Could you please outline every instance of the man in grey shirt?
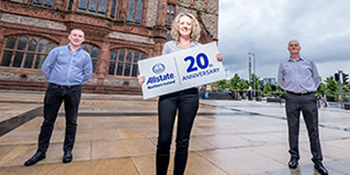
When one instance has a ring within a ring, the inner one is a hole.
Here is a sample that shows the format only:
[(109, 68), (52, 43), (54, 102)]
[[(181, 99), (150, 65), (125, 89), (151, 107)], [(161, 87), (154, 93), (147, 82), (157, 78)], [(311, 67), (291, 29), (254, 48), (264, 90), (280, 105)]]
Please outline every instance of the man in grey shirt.
[(289, 162), (289, 167), (293, 169), (297, 167), (299, 158), (300, 159), (298, 146), (298, 142), (300, 119), (300, 111), (302, 111), (304, 119), (307, 129), (310, 141), (312, 155), (315, 169), (322, 175), (326, 175), (329, 173), (322, 164), (322, 155), (319, 137), (318, 124), (318, 115), (317, 100), (314, 93), (319, 85), (320, 80), (315, 63), (311, 60), (300, 56), (300, 52), (301, 48), (299, 42), (296, 40), (291, 40), (288, 45), (288, 49), (290, 53), (290, 58), (285, 59), (284, 61), (280, 63), (278, 71), (278, 85), (287, 92), (286, 97), (286, 109), (289, 137), (289, 153), (291, 154), (291, 158)]

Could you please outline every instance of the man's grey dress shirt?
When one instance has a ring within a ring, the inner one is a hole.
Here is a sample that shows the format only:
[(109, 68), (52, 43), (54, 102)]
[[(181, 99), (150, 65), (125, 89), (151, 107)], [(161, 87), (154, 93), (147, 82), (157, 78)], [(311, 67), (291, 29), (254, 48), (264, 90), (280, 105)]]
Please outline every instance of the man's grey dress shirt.
[(314, 92), (316, 91), (318, 86), (319, 86), (320, 80), (318, 72), (315, 63), (311, 60), (307, 58), (301, 57), (296, 61), (295, 61), (290, 58), (287, 59), (280, 63), (278, 71), (278, 83), (281, 88), (287, 91), (293, 92), (296, 93), (303, 93)]

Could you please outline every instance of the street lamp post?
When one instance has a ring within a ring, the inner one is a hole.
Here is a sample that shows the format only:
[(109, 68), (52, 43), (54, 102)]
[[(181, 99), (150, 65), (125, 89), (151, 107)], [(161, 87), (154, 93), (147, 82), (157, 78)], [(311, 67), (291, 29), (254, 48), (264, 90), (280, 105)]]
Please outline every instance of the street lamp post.
[[(255, 54), (254, 53), (248, 52), (248, 55), (251, 55), (253, 58), (253, 73), (256, 77), (255, 61)], [(253, 80), (253, 98), (255, 94), (256, 97), (255, 88), (255, 79), (253, 79), (252, 75), (250, 75), (252, 80)]]

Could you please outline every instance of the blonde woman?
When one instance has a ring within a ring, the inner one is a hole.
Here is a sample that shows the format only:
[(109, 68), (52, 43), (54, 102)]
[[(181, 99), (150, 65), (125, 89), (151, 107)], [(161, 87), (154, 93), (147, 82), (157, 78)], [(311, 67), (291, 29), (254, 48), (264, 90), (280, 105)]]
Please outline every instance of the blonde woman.
[[(178, 111), (178, 118), (176, 140), (176, 146), (174, 171), (174, 175), (180, 175), (184, 174), (187, 160), (190, 135), (193, 124), (199, 105), (199, 100), (198, 89), (195, 87), (164, 95), (159, 97), (158, 106), (158, 133), (159, 131), (156, 158), (156, 171), (157, 175), (166, 175), (168, 168), (170, 156), (170, 148), (174, 124), (177, 111)], [(165, 43), (163, 50), (162, 55), (183, 50), (189, 48), (201, 46), (201, 44), (197, 42), (200, 36), (200, 27), (198, 21), (192, 14), (186, 13), (180, 13), (174, 20), (172, 26), (171, 35), (174, 40)], [(140, 75), (138, 78), (140, 85), (144, 84), (145, 77)], [(218, 53), (216, 57), (220, 61), (222, 61), (222, 54)]]

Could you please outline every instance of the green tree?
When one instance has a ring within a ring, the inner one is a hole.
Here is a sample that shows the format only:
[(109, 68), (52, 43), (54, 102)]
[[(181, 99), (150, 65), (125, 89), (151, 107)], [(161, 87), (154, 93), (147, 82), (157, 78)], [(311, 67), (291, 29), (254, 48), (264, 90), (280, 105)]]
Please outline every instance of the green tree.
[(277, 85), (277, 89), (276, 89), (275, 93), (272, 94), (277, 95), (279, 96), (286, 93), (285, 92), (279, 85)]
[(344, 94), (349, 93), (349, 91), (350, 89), (348, 85), (342, 85), (342, 93)]
[(241, 79), (238, 74), (235, 74), (233, 78), (231, 78), (230, 82), (229, 80), (229, 85), (234, 91), (238, 91), (241, 90)]
[(244, 80), (241, 80), (242, 87), (241, 85), (241, 90), (245, 91), (249, 88), (249, 84), (248, 81)]
[(272, 84), (270, 85), (271, 87), (273, 92), (275, 92), (277, 89), (277, 85)]
[(338, 85), (339, 86), (337, 81), (335, 81), (333, 76), (329, 76), (331, 77), (326, 78), (325, 83), (326, 81), (325, 91), (326, 97), (327, 95), (327, 100), (333, 101), (335, 96), (338, 91), (339, 93), (339, 89)]
[(320, 83), (320, 84), (317, 89), (316, 94), (320, 94), (325, 93), (326, 89), (326, 85), (324, 83)]
[(269, 93), (273, 90), (272, 89), (269, 83), (267, 81), (263, 88), (264, 93)]
[(217, 81), (217, 85), (218, 91), (221, 91), (226, 90), (227, 83), (226, 80), (219, 80), (221, 81)]

